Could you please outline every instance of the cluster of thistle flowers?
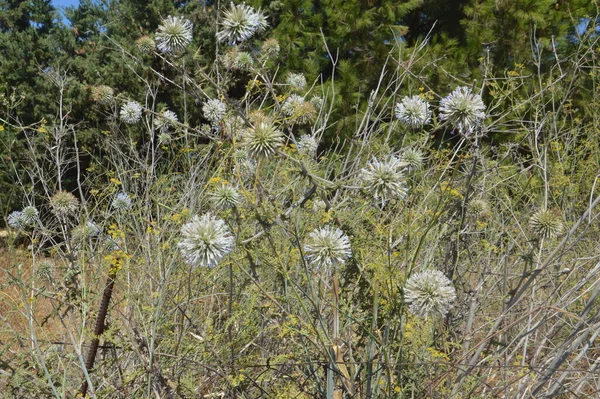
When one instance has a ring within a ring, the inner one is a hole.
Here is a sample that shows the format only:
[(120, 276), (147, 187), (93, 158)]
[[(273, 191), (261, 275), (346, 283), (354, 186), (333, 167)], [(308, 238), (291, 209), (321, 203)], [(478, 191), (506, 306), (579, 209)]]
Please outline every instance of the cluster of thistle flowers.
[(19, 230), (25, 230), (34, 226), (38, 222), (39, 214), (38, 210), (33, 206), (27, 206), (20, 211), (14, 211), (8, 215), (7, 221), (9, 226), (14, 229)]
[(302, 94), (307, 90), (307, 81), (305, 76), (301, 73), (296, 73), (290, 72), (287, 76), (285, 82), (282, 86), (286, 88), (287, 92), (281, 105), (281, 112), (290, 124), (308, 124), (315, 121), (324, 105), (324, 99), (318, 96), (313, 96), (308, 99), (306, 94)]
[[(440, 116), (440, 120), (446, 121), (461, 134), (466, 137), (472, 135), (482, 124), (486, 116), (485, 112), (486, 107), (480, 95), (472, 92), (470, 88), (462, 86), (457, 88), (446, 97), (441, 100), (439, 108)], [(417, 96), (405, 97), (395, 105), (395, 115), (402, 123), (411, 128), (421, 128), (431, 121), (432, 112), (430, 108), (430, 104), (420, 96), (416, 95)]]

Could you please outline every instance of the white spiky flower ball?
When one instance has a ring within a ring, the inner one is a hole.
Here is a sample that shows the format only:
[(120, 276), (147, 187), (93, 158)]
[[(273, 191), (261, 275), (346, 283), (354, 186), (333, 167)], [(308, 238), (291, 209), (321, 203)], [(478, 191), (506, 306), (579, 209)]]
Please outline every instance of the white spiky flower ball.
[(423, 99), (420, 96), (416, 95), (411, 97), (404, 97), (395, 107), (395, 115), (402, 123), (412, 128), (419, 128), (429, 123), (431, 117), (431, 113), (428, 102)]
[(156, 44), (154, 40), (149, 36), (146, 35), (139, 38), (135, 41), (136, 46), (139, 52), (143, 54), (150, 54), (155, 50), (156, 46)]
[(141, 119), (142, 113), (142, 107), (137, 101), (131, 101), (124, 104), (121, 108), (120, 112), (120, 116), (121, 120), (127, 124), (134, 124), (138, 123)]
[(158, 136), (158, 140), (159, 144), (164, 145), (168, 144), (172, 139), (172, 135), (167, 132), (161, 132)]
[(404, 168), (408, 165), (394, 156), (390, 156), (387, 161), (381, 161), (375, 158), (368, 162), (365, 168), (361, 169), (360, 178), (364, 189), (371, 193), (378, 204), (383, 207), (389, 201), (393, 199), (401, 199), (405, 197), (408, 191), (404, 172)]
[(471, 215), (472, 214), (476, 217), (482, 217), (488, 215), (490, 211), (489, 205), (485, 200), (481, 199), (474, 199), (469, 202), (468, 210), (470, 211)]
[(231, 3), (229, 8), (224, 11), (220, 23), (220, 28), (217, 33), (217, 39), (222, 42), (226, 42), (231, 45), (244, 42), (254, 35), (255, 33), (264, 31), (268, 25), (265, 15), (259, 10), (257, 11), (244, 3), (236, 5)]
[(268, 57), (274, 57), (278, 55), (280, 51), (280, 45), (278, 40), (276, 39), (268, 39), (263, 42), (261, 49), (262, 54), (263, 54)]
[(307, 242), (304, 246), (305, 257), (309, 263), (319, 269), (323, 268), (327, 270), (345, 262), (351, 255), (351, 245), (348, 236), (344, 234), (342, 230), (327, 225), (317, 229), (310, 233)]
[(314, 136), (305, 134), (300, 137), (297, 143), (297, 149), (299, 153), (307, 156), (312, 158), (316, 155), (318, 148), (318, 142)]
[(210, 267), (216, 266), (225, 256), (231, 252), (234, 246), (234, 237), (224, 220), (217, 218), (208, 213), (200, 217), (195, 215), (190, 222), (184, 225), (181, 230), (182, 239), (178, 244), (179, 249), (187, 262), (193, 266)]
[(482, 124), (486, 116), (485, 112), (486, 107), (482, 99), (481, 95), (473, 93), (470, 88), (464, 86), (460, 86), (440, 101), (440, 120), (446, 120), (463, 135), (468, 136), (479, 126)]
[(533, 214), (530, 219), (530, 226), (534, 233), (540, 238), (552, 238), (557, 236), (563, 232), (563, 222), (559, 213), (554, 210), (541, 209)]
[(292, 94), (286, 98), (282, 104), (281, 108), (284, 115), (292, 117), (295, 113), (299, 113), (300, 108), (305, 102), (303, 97), (297, 94)]
[(88, 220), (84, 225), (79, 226), (74, 229), (72, 234), (74, 239), (78, 240), (82, 240), (88, 238), (97, 237), (101, 233), (101, 229), (92, 221)]
[(186, 18), (169, 16), (162, 21), (155, 36), (156, 45), (159, 50), (164, 53), (176, 53), (185, 49), (192, 42), (192, 36), (193, 24)]
[(23, 220), (23, 212), (21, 211), (13, 211), (8, 215), (7, 220), (7, 224), (12, 228), (19, 230), (24, 229), (26, 226)]
[(267, 122), (259, 122), (252, 128), (246, 130), (243, 139), (243, 144), (251, 157), (254, 158), (266, 158), (276, 153), (277, 149), (283, 144), (283, 133), (271, 123)]
[(113, 101), (114, 97), (114, 91), (111, 87), (104, 85), (98, 85), (100, 86), (95, 86), (91, 88), (91, 98), (96, 102), (103, 105), (108, 105)]
[(65, 191), (57, 191), (50, 199), (50, 204), (54, 213), (58, 216), (66, 216), (75, 214), (79, 208), (79, 201), (72, 193)]
[(441, 271), (433, 269), (429, 269), (412, 275), (408, 280), (404, 289), (404, 299), (409, 305), (409, 311), (417, 316), (427, 318), (438, 314), (445, 315), (451, 308), (456, 298), (456, 292), (451, 282)]
[(240, 203), (242, 198), (236, 188), (229, 184), (224, 183), (220, 183), (215, 186), (210, 194), (211, 198), (213, 202), (218, 208), (225, 209), (233, 208), (237, 207)]
[(221, 121), (225, 115), (227, 111), (226, 104), (218, 99), (210, 99), (203, 104), (202, 110), (205, 117), (207, 119), (212, 123), (215, 124)]
[(120, 211), (124, 211), (128, 210), (132, 208), (132, 202), (131, 198), (127, 193), (123, 192), (119, 192), (114, 198), (112, 202), (112, 206), (115, 210)]
[(39, 213), (37, 209), (33, 206), (27, 206), (21, 211), (22, 213), (22, 223), (26, 226), (32, 226), (37, 222), (39, 217)]
[(300, 92), (305, 90), (307, 83), (306, 77), (301, 73), (289, 73), (286, 80), (287, 85), (289, 86), (291, 90)]
[(170, 127), (174, 126), (178, 121), (178, 117), (176, 113), (170, 110), (164, 110), (161, 114), (154, 118), (154, 123), (156, 128), (162, 131), (166, 131)]
[(322, 97), (318, 96), (313, 96), (309, 101), (313, 104), (316, 110), (321, 110), (324, 104), (324, 100)]
[(422, 167), (424, 163), (425, 157), (421, 151), (417, 149), (408, 148), (403, 151), (400, 161), (406, 163), (408, 168), (412, 170), (418, 169)]

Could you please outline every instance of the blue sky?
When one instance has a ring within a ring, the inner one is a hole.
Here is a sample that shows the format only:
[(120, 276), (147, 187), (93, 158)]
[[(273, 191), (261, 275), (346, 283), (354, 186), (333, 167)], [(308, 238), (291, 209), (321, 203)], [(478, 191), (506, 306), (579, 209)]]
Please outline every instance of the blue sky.
[(64, 7), (77, 5), (79, 2), (79, 0), (52, 0), (52, 4), (56, 7)]

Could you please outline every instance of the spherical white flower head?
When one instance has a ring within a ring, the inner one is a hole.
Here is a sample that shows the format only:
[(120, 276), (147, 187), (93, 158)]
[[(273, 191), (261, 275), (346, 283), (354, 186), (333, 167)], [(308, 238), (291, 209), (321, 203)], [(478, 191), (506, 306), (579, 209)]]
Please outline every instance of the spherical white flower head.
[(114, 90), (110, 87), (105, 85), (96, 86), (92, 87), (91, 91), (91, 95), (92, 99), (100, 104), (105, 105), (109, 104), (113, 101), (114, 97)]
[(288, 116), (292, 116), (299, 111), (300, 107), (304, 104), (304, 98), (297, 94), (292, 94), (286, 98), (283, 103), (281, 108), (284, 115)]
[(280, 46), (278, 40), (274, 39), (268, 39), (264, 41), (264, 42), (261, 49), (262, 53), (268, 57), (272, 57), (278, 55), (280, 51)]
[(365, 168), (361, 170), (360, 178), (361, 178), (363, 187), (370, 192), (378, 203), (383, 207), (389, 200), (396, 199), (401, 199), (405, 197), (407, 193), (406, 179), (404, 173), (404, 168), (408, 165), (392, 155), (388, 161), (381, 162), (375, 158), (368, 162)]
[(121, 192), (119, 192), (115, 197), (112, 202), (112, 206), (115, 210), (119, 211), (123, 211), (128, 210), (132, 208), (132, 201), (130, 197), (127, 193)]
[(243, 138), (243, 142), (249, 154), (253, 158), (265, 158), (275, 154), (277, 149), (283, 143), (283, 136), (282, 132), (274, 127), (271, 123), (265, 122), (259, 122), (252, 128), (247, 130)]
[(490, 211), (488, 203), (485, 200), (481, 199), (474, 199), (469, 202), (469, 204), (468, 208), (470, 213), (477, 217), (485, 216), (489, 214)]
[(140, 53), (145, 54), (150, 54), (154, 51), (156, 47), (156, 43), (155, 42), (151, 37), (147, 36), (143, 36), (139, 38), (138, 38), (135, 43), (137, 48)]
[(401, 102), (396, 104), (395, 109), (395, 116), (404, 124), (413, 128), (419, 128), (429, 123), (431, 114), (428, 102), (418, 96), (413, 96), (411, 97), (404, 97)]
[(142, 107), (138, 102), (134, 101), (130, 101), (125, 104), (121, 107), (120, 113), (120, 117), (125, 123), (130, 124), (135, 124), (139, 122), (141, 118), (142, 114)]
[(221, 101), (217, 99), (211, 99), (206, 101), (202, 108), (203, 113), (206, 119), (210, 120), (214, 125), (222, 120), (226, 113), (226, 105)]
[(38, 211), (35, 207), (31, 206), (26, 206), (22, 211), (22, 223), (26, 226), (33, 226), (38, 220), (39, 213)]
[(344, 263), (351, 256), (351, 247), (349, 238), (340, 229), (331, 227), (327, 225), (322, 228), (317, 229), (310, 233), (308, 241), (304, 246), (305, 256), (308, 262), (316, 267), (317, 269), (322, 268), (328, 269)]
[(154, 119), (154, 123), (157, 128), (164, 131), (178, 122), (178, 118), (176, 113), (170, 110), (165, 110), (158, 116)]
[(268, 25), (265, 15), (260, 10), (257, 12), (251, 7), (244, 4), (235, 5), (231, 2), (230, 8), (224, 11), (220, 25), (220, 29), (217, 33), (217, 39), (222, 42), (226, 42), (232, 45), (246, 41), (255, 33), (265, 30)]
[(79, 201), (72, 193), (64, 191), (59, 191), (50, 198), (50, 203), (52, 207), (52, 211), (58, 216), (64, 216), (71, 215), (76, 213), (79, 207)]
[(440, 120), (446, 120), (463, 135), (468, 136), (478, 126), (482, 123), (485, 117), (485, 111), (486, 107), (480, 95), (472, 93), (470, 88), (462, 86), (456, 88), (454, 91), (440, 101)]
[(401, 158), (401, 161), (407, 164), (409, 169), (418, 169), (422, 167), (424, 162), (424, 156), (422, 152), (416, 149), (411, 149), (409, 148), (403, 151)]
[(74, 239), (81, 240), (98, 236), (102, 230), (93, 222), (88, 220), (85, 225), (81, 225), (74, 229), (72, 234)]
[(531, 216), (530, 223), (531, 228), (536, 235), (541, 238), (552, 238), (557, 236), (563, 231), (563, 224), (562, 219), (558, 213), (552, 210), (541, 209)]
[(178, 246), (187, 262), (193, 266), (210, 267), (214, 267), (228, 254), (232, 251), (234, 244), (234, 237), (223, 220), (215, 218), (209, 212), (201, 217), (194, 216), (191, 221), (182, 227), (181, 232), (183, 239), (179, 242)]
[(221, 183), (216, 186), (213, 190), (210, 195), (213, 201), (216, 206), (222, 209), (227, 209), (236, 207), (241, 201), (241, 196), (236, 189), (236, 188), (229, 184)]
[(24, 228), (25, 224), (23, 220), (23, 212), (21, 211), (13, 211), (12, 213), (8, 215), (7, 222), (10, 227), (19, 230)]
[(324, 104), (324, 101), (322, 97), (318, 96), (313, 96), (309, 101), (312, 103), (317, 110), (321, 110)]
[(316, 155), (318, 148), (318, 143), (315, 137), (311, 135), (302, 135), (297, 143), (297, 149), (300, 154), (304, 154), (312, 158)]
[(427, 318), (436, 314), (444, 315), (451, 309), (452, 305), (456, 298), (456, 292), (449, 279), (439, 270), (428, 269), (422, 272), (414, 274), (407, 281), (404, 291), (404, 299), (409, 304), (409, 311), (415, 315)]
[(158, 139), (159, 144), (164, 145), (168, 144), (172, 139), (172, 137), (169, 133), (165, 132), (163, 132), (159, 134)]
[(307, 83), (306, 78), (302, 73), (289, 73), (287, 77), (286, 82), (293, 91), (304, 91), (306, 87)]
[(177, 17), (168, 16), (159, 27), (155, 37), (157, 48), (164, 53), (175, 53), (184, 49), (192, 42), (192, 36), (193, 24), (188, 19)]

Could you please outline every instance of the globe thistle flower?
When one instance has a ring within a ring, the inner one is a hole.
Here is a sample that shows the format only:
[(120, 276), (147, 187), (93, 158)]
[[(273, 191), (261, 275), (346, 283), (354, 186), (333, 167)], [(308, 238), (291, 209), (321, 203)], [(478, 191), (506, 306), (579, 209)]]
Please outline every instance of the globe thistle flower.
[(50, 198), (50, 204), (54, 213), (58, 216), (64, 216), (71, 215), (76, 213), (79, 207), (79, 201), (72, 193), (64, 191), (59, 191)]
[(440, 101), (440, 120), (446, 120), (463, 135), (468, 136), (475, 128), (481, 124), (485, 117), (485, 111), (486, 107), (480, 95), (472, 93), (470, 88), (462, 86), (456, 88), (454, 91)]
[(172, 139), (171, 135), (170, 134), (166, 132), (163, 132), (159, 134), (158, 139), (159, 144), (164, 145), (168, 144)]
[(146, 35), (137, 39), (135, 42), (136, 47), (140, 53), (145, 54), (150, 54), (155, 50), (156, 46), (156, 44), (154, 40), (150, 37)]
[(450, 281), (440, 270), (429, 269), (422, 272), (414, 274), (409, 278), (405, 286), (404, 293), (404, 299), (409, 305), (409, 311), (417, 316), (428, 318), (437, 314), (445, 315), (451, 308), (453, 303), (456, 299), (456, 292)]
[(260, 10), (257, 12), (251, 7), (245, 4), (234, 5), (232, 2), (230, 8), (224, 11), (220, 25), (220, 29), (217, 33), (217, 39), (222, 42), (226, 42), (232, 45), (243, 42), (249, 39), (254, 33), (264, 31), (268, 25), (266, 17)]
[(164, 53), (175, 53), (183, 50), (192, 42), (192, 36), (193, 24), (188, 19), (177, 17), (168, 16), (159, 27), (155, 37), (157, 48)]
[(424, 163), (424, 156), (422, 152), (416, 149), (411, 149), (409, 148), (404, 150), (401, 157), (401, 161), (407, 164), (408, 169), (415, 170), (413, 169), (418, 169), (422, 167)]
[(274, 154), (283, 141), (283, 135), (281, 131), (275, 128), (273, 124), (264, 122), (260, 122), (252, 128), (247, 130), (243, 139), (243, 143), (251, 157), (256, 158), (268, 157)]
[(135, 124), (139, 122), (141, 118), (142, 114), (142, 107), (138, 102), (134, 101), (130, 101), (125, 104), (121, 107), (120, 114), (121, 120), (127, 124)]
[(346, 259), (350, 257), (351, 253), (351, 247), (349, 238), (340, 229), (331, 227), (327, 225), (322, 228), (317, 229), (309, 234), (308, 242), (304, 246), (305, 256), (308, 262), (318, 269), (323, 268), (328, 269), (337, 265), (345, 263)]
[(407, 193), (406, 180), (402, 169), (407, 165), (392, 155), (388, 161), (381, 162), (375, 158), (368, 162), (365, 168), (362, 169), (360, 175), (364, 188), (373, 195), (375, 199), (383, 207), (388, 200), (395, 199), (400, 199), (405, 197)]
[(119, 192), (115, 197), (112, 202), (112, 206), (115, 210), (119, 211), (123, 211), (128, 210), (132, 208), (132, 202), (131, 198), (128, 194), (123, 192)]
[(23, 218), (23, 212), (21, 211), (13, 211), (8, 215), (7, 220), (8, 225), (12, 228), (19, 230), (24, 229), (26, 225), (25, 224)]
[(312, 211), (317, 214), (321, 214), (326, 211), (327, 207), (327, 205), (325, 201), (320, 198), (316, 199), (312, 202)]
[(315, 137), (311, 135), (302, 135), (297, 143), (297, 149), (300, 154), (304, 154), (312, 158), (315, 156), (318, 149), (318, 143)]
[(79, 226), (74, 229), (72, 235), (75, 240), (84, 240), (84, 239), (98, 236), (102, 230), (92, 221), (88, 220), (84, 225)]
[(280, 46), (278, 40), (274, 39), (268, 39), (263, 42), (261, 49), (261, 52), (268, 57), (275, 57), (279, 54), (280, 50)]
[(300, 92), (305, 90), (307, 83), (306, 77), (301, 73), (289, 73), (286, 80), (287, 85), (291, 88), (291, 90)]
[(226, 113), (226, 105), (221, 101), (217, 99), (211, 99), (206, 101), (202, 108), (205, 118), (212, 122), (214, 125), (222, 120)]
[(250, 53), (246, 52), (239, 52), (236, 56), (234, 65), (235, 69), (242, 70), (248, 70), (252, 68), (254, 61)]
[(221, 183), (216, 186), (210, 194), (214, 204), (219, 208), (224, 209), (235, 208), (241, 201), (241, 196), (238, 192), (233, 186), (229, 184)]
[(35, 224), (38, 220), (39, 214), (38, 210), (35, 207), (31, 206), (27, 206), (21, 211), (22, 213), (22, 224), (25, 226), (31, 226)]
[(236, 140), (240, 140), (244, 131), (246, 127), (246, 122), (240, 117), (236, 115), (228, 117), (224, 120), (225, 129), (227, 135), (236, 139)]
[(108, 105), (113, 101), (114, 97), (114, 91), (111, 87), (104, 85), (98, 85), (100, 86), (95, 86), (91, 88), (91, 96), (92, 100), (102, 105)]
[(179, 249), (187, 262), (193, 266), (210, 267), (214, 267), (228, 254), (232, 251), (234, 244), (234, 237), (223, 220), (215, 218), (209, 212), (201, 217), (195, 215), (190, 222), (184, 225), (181, 230), (182, 239), (178, 244)]
[(297, 94), (292, 94), (286, 98), (283, 103), (281, 107), (283, 114), (287, 116), (293, 116), (304, 103), (304, 98)]
[(480, 199), (474, 199), (469, 202), (468, 209), (475, 217), (480, 217), (488, 215), (490, 211), (488, 203), (484, 200)]
[(419, 128), (429, 123), (431, 114), (428, 103), (423, 99), (417, 95), (418, 96), (404, 97), (401, 102), (396, 104), (395, 109), (395, 115), (402, 123), (412, 128)]
[(313, 104), (316, 109), (317, 110), (321, 110), (324, 104), (324, 101), (322, 97), (318, 96), (313, 96), (309, 101)]
[(533, 214), (530, 219), (530, 226), (534, 233), (540, 238), (552, 238), (558, 236), (563, 231), (563, 223), (561, 218), (557, 211), (553, 210), (540, 209), (540, 210)]
[(176, 113), (170, 110), (164, 110), (159, 116), (155, 117), (154, 122), (155, 126), (162, 131), (164, 131), (178, 122), (178, 117)]
[(240, 176), (243, 182), (247, 182), (251, 180), (255, 175), (257, 166), (256, 161), (250, 158), (242, 159), (237, 162), (233, 169), (232, 173), (236, 176)]
[(309, 122), (314, 122), (317, 116), (317, 112), (313, 104), (307, 101), (304, 101), (296, 107), (292, 116), (293, 122), (300, 124), (311, 123)]

